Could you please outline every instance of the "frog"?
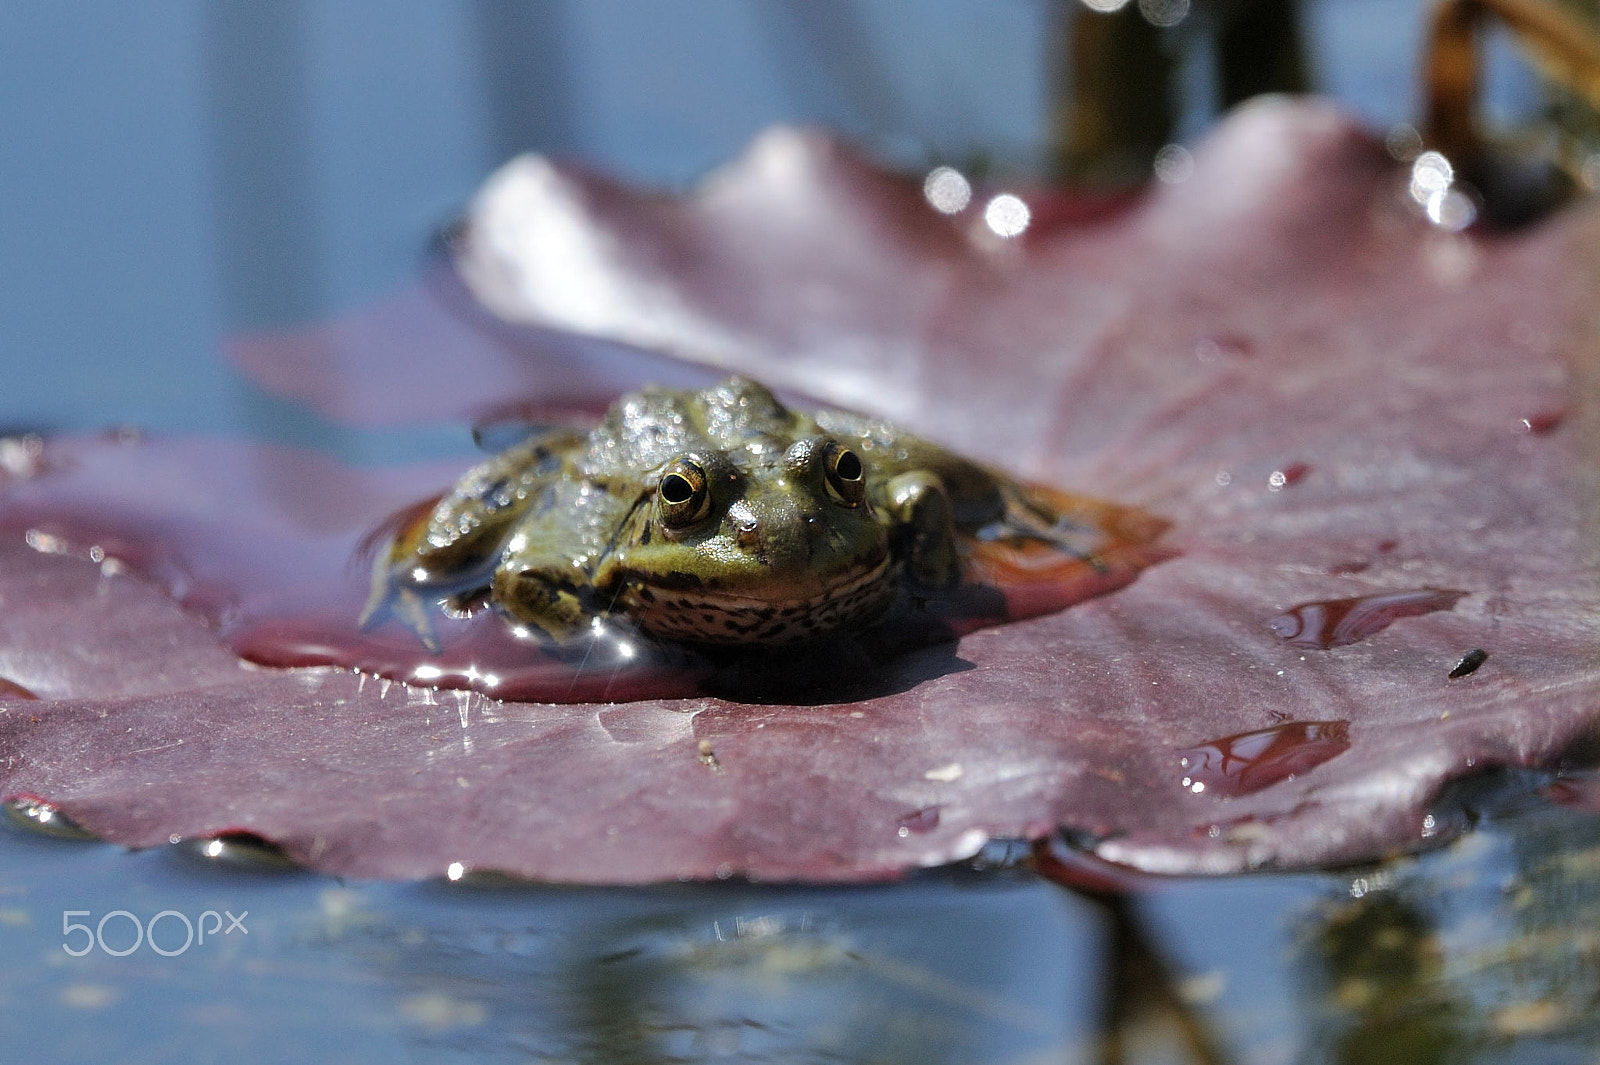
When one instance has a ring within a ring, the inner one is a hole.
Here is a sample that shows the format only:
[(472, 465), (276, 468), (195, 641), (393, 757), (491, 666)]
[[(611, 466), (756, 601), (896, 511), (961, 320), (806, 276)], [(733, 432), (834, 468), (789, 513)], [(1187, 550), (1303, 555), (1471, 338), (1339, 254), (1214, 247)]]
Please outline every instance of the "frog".
[(928, 597), (951, 591), (962, 582), (962, 544), (976, 539), (1031, 537), (1071, 548), (1072, 524), (1025, 484), (875, 417), (842, 410), (790, 408), (759, 382), (734, 375), (700, 390), (646, 387), (618, 398), (593, 429), (559, 428), (535, 432), (473, 468), (379, 552), (362, 624), (367, 629), (395, 615), (432, 648), (431, 611), (491, 603), (519, 634), (552, 646), (570, 646), (598, 628), (617, 623), (656, 640), (695, 645), (791, 646), (870, 626), (901, 596)]

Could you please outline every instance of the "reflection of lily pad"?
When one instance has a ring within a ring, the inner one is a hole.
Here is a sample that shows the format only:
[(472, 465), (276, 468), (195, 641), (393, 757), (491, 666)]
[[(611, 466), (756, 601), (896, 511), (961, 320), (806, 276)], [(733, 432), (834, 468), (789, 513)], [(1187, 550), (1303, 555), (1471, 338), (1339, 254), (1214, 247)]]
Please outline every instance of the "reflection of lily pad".
[[(75, 557), (0, 549), (0, 675), (41, 698), (0, 698), (1, 791), (44, 795), (108, 838), (138, 844), (229, 829), (253, 830), (317, 867), (349, 874), (424, 876), (458, 862), (553, 879), (621, 881), (745, 874), (767, 878), (869, 879), (970, 854), (989, 836), (1039, 836), (1063, 826), (1107, 858), (1158, 871), (1225, 871), (1346, 861), (1419, 845), (1459, 826), (1428, 809), (1449, 780), (1498, 765), (1548, 765), (1594, 724), (1600, 704), (1600, 595), (1594, 553), (1589, 295), (1600, 236), (1592, 212), (1574, 212), (1516, 239), (1432, 231), (1402, 203), (1400, 176), (1373, 142), (1321, 106), (1270, 102), (1244, 109), (1198, 150), (1193, 177), (1114, 213), (1083, 214), (1049, 196), (1033, 197), (1033, 226), (1011, 243), (926, 207), (918, 184), (881, 175), (828, 141), (777, 133), (686, 201), (649, 197), (537, 163), (518, 163), (490, 184), (463, 245), (463, 273), (494, 309), (541, 332), (492, 325), (444, 283), (333, 327), (236, 349), (260, 380), (354, 420), (411, 422), (490, 409), (527, 390), (535, 407), (658, 374), (674, 385), (699, 373), (615, 345), (644, 343), (753, 374), (779, 387), (877, 413), (1020, 475), (1169, 517), (1178, 556), (1110, 595), (894, 659), (876, 692), (855, 702), (683, 700), (552, 706), (381, 683), (340, 671), (243, 668), (204, 625), (147, 585)], [(1466, 594), (1329, 648), (1294, 646), (1271, 623), (1304, 605), (1428, 589)], [(1223, 750), (1271, 758), (1238, 787), (1186, 787), (1182, 758)], [(1492, 655), (1470, 675), (1448, 676), (1469, 649)], [(562, 340), (547, 329), (580, 329), (610, 340)]]

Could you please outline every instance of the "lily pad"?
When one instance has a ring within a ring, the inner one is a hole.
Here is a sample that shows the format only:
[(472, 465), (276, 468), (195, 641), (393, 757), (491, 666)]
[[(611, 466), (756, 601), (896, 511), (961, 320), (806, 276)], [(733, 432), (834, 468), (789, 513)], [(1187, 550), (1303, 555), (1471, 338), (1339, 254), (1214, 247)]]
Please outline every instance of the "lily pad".
[[(350, 420), (415, 422), (479, 414), (531, 392), (531, 406), (593, 402), (660, 369), (669, 384), (703, 376), (627, 346), (650, 347), (881, 416), (1022, 476), (1161, 516), (1180, 555), (1108, 595), (883, 661), (874, 691), (850, 700), (682, 698), (587, 704), (524, 703), (382, 681), (341, 669), (250, 667), (224, 648), (218, 631), (153, 583), (119, 571), (108, 545), (13, 539), (0, 550), (0, 677), (38, 697), (0, 693), (0, 793), (45, 798), (101, 836), (134, 845), (240, 829), (274, 840), (298, 860), (339, 874), (404, 877), (477, 867), (560, 881), (623, 882), (741, 875), (764, 879), (873, 879), (972, 855), (991, 837), (1038, 838), (1062, 831), (1107, 860), (1167, 874), (1304, 867), (1365, 859), (1442, 840), (1465, 826), (1437, 804), (1453, 781), (1502, 766), (1551, 768), (1600, 718), (1600, 586), (1596, 570), (1593, 271), (1600, 254), (1600, 218), (1586, 207), (1516, 237), (1435, 229), (1406, 198), (1406, 177), (1374, 140), (1325, 104), (1266, 101), (1240, 110), (1197, 150), (1192, 177), (1099, 212), (1057, 194), (1022, 191), (1032, 222), (1012, 239), (983, 224), (982, 202), (950, 217), (927, 205), (919, 183), (879, 172), (827, 138), (778, 130), (687, 198), (661, 198), (535, 160), (516, 161), (489, 182), (458, 247), (460, 276), (507, 325), (492, 324), (447, 276), (337, 326), (236, 346), (244, 365), (269, 385)], [(309, 495), (292, 503), (310, 520), (346, 506)], [(1294, 640), (1321, 616), (1351, 639)], [(376, 513), (406, 500), (394, 486), (364, 497)], [(1450, 675), (1473, 649), (1489, 653), (1471, 673)], [(354, 495), (328, 470), (327, 500)]]

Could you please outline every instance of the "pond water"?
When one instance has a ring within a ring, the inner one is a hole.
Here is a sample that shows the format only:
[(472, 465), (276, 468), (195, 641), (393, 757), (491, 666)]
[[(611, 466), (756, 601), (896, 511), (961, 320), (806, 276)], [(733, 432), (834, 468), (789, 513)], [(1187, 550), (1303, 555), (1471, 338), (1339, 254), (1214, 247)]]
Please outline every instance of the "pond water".
[[(1562, 782), (1518, 781), (1462, 800), (1489, 820), (1458, 845), (1373, 869), (1221, 880), (1142, 882), (1120, 899), (1072, 892), (1034, 875), (998, 846), (974, 867), (932, 872), (895, 886), (821, 889), (720, 884), (606, 891), (486, 882), (360, 883), (278, 867), (240, 844), (180, 845), (137, 853), (12, 825), (0, 838), (0, 1041), (7, 1059), (49, 1061), (1085, 1061), (1590, 1061), (1600, 1032), (1600, 832), (1593, 781)], [(0, 430), (93, 431), (113, 425), (304, 446), (369, 467), (462, 456), (474, 446), (465, 426), (353, 428), (258, 390), (222, 354), (238, 336), (337, 317), (417, 278), (433, 241), (493, 167), (518, 150), (551, 151), (644, 183), (681, 187), (773, 121), (813, 121), (844, 130), (894, 164), (981, 160), (1000, 173), (1036, 174), (1046, 158), (1056, 5), (1039, 0), (820, 0), (810, 5), (479, 0), (224, 5), (164, 0), (157, 3), (0, 8), (0, 181), (8, 206), (0, 237)], [(1330, 0), (1304, 9), (1318, 80), (1379, 128), (1413, 117), (1421, 4)], [(1211, 60), (1181, 39), (1187, 137), (1213, 117), (1200, 98)], [(1493, 80), (1496, 105), (1526, 106), (1527, 78), (1502, 65)]]
[(468, 879), (410, 884), (343, 882), (263, 861), (246, 847), (183, 844), (132, 854), (102, 843), (57, 841), (18, 828), (0, 833), (0, 928), (8, 962), (0, 976), (0, 1038), (15, 1061), (671, 1061), (1105, 1062), (1109, 1027), (1116, 1024), (1125, 1062), (1580, 1062), (1600, 1038), (1600, 877), (1600, 828), (1585, 781), (1565, 786), (1576, 804), (1499, 810), (1466, 841), (1418, 859), (1326, 874), (1148, 882), (1122, 901), (1069, 892), (1024, 870), (980, 867), (935, 871), (895, 886), (819, 889), (713, 885), (620, 890), (543, 887)]

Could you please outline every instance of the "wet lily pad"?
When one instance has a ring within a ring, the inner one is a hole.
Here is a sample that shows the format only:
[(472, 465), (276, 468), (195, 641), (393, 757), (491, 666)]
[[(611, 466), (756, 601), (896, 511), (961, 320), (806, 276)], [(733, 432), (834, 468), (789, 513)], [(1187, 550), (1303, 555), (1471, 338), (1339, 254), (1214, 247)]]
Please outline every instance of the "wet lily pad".
[[(1405, 177), (1371, 138), (1322, 104), (1269, 101), (1242, 109), (1198, 149), (1192, 177), (1107, 212), (1023, 190), (1032, 222), (1009, 240), (984, 225), (981, 202), (951, 217), (928, 206), (919, 183), (881, 173), (828, 139), (779, 130), (683, 200), (647, 195), (531, 159), (512, 164), (488, 184), (458, 249), (461, 277), (506, 324), (494, 323), (447, 274), (336, 326), (235, 346), (258, 380), (345, 419), (407, 423), (479, 414), (513, 400), (592, 407), (638, 379), (703, 380), (694, 363), (741, 370), (794, 393), (873, 412), (1018, 475), (1162, 516), (1179, 555), (1109, 595), (884, 661), (874, 689), (855, 699), (687, 697), (569, 705), (513, 702), (381, 681), (333, 668), (277, 669), (242, 664), (205, 619), (76, 543), (0, 547), (0, 677), (38, 698), (0, 693), (0, 793), (40, 795), (104, 837), (135, 845), (233, 830), (268, 838), (298, 860), (341, 874), (405, 877), (484, 867), (553, 880), (609, 882), (743, 875), (767, 879), (870, 879), (971, 855), (990, 837), (1040, 837), (1061, 829), (1105, 859), (1158, 872), (1223, 872), (1351, 861), (1424, 845), (1463, 828), (1438, 802), (1453, 781), (1501, 766), (1552, 767), (1600, 718), (1600, 586), (1595, 567), (1594, 268), (1600, 257), (1600, 218), (1581, 208), (1516, 237), (1454, 233), (1430, 227), (1405, 197)], [(1344, 637), (1296, 642), (1317, 606)], [(1450, 676), (1472, 650), (1489, 652), (1474, 672)]]

